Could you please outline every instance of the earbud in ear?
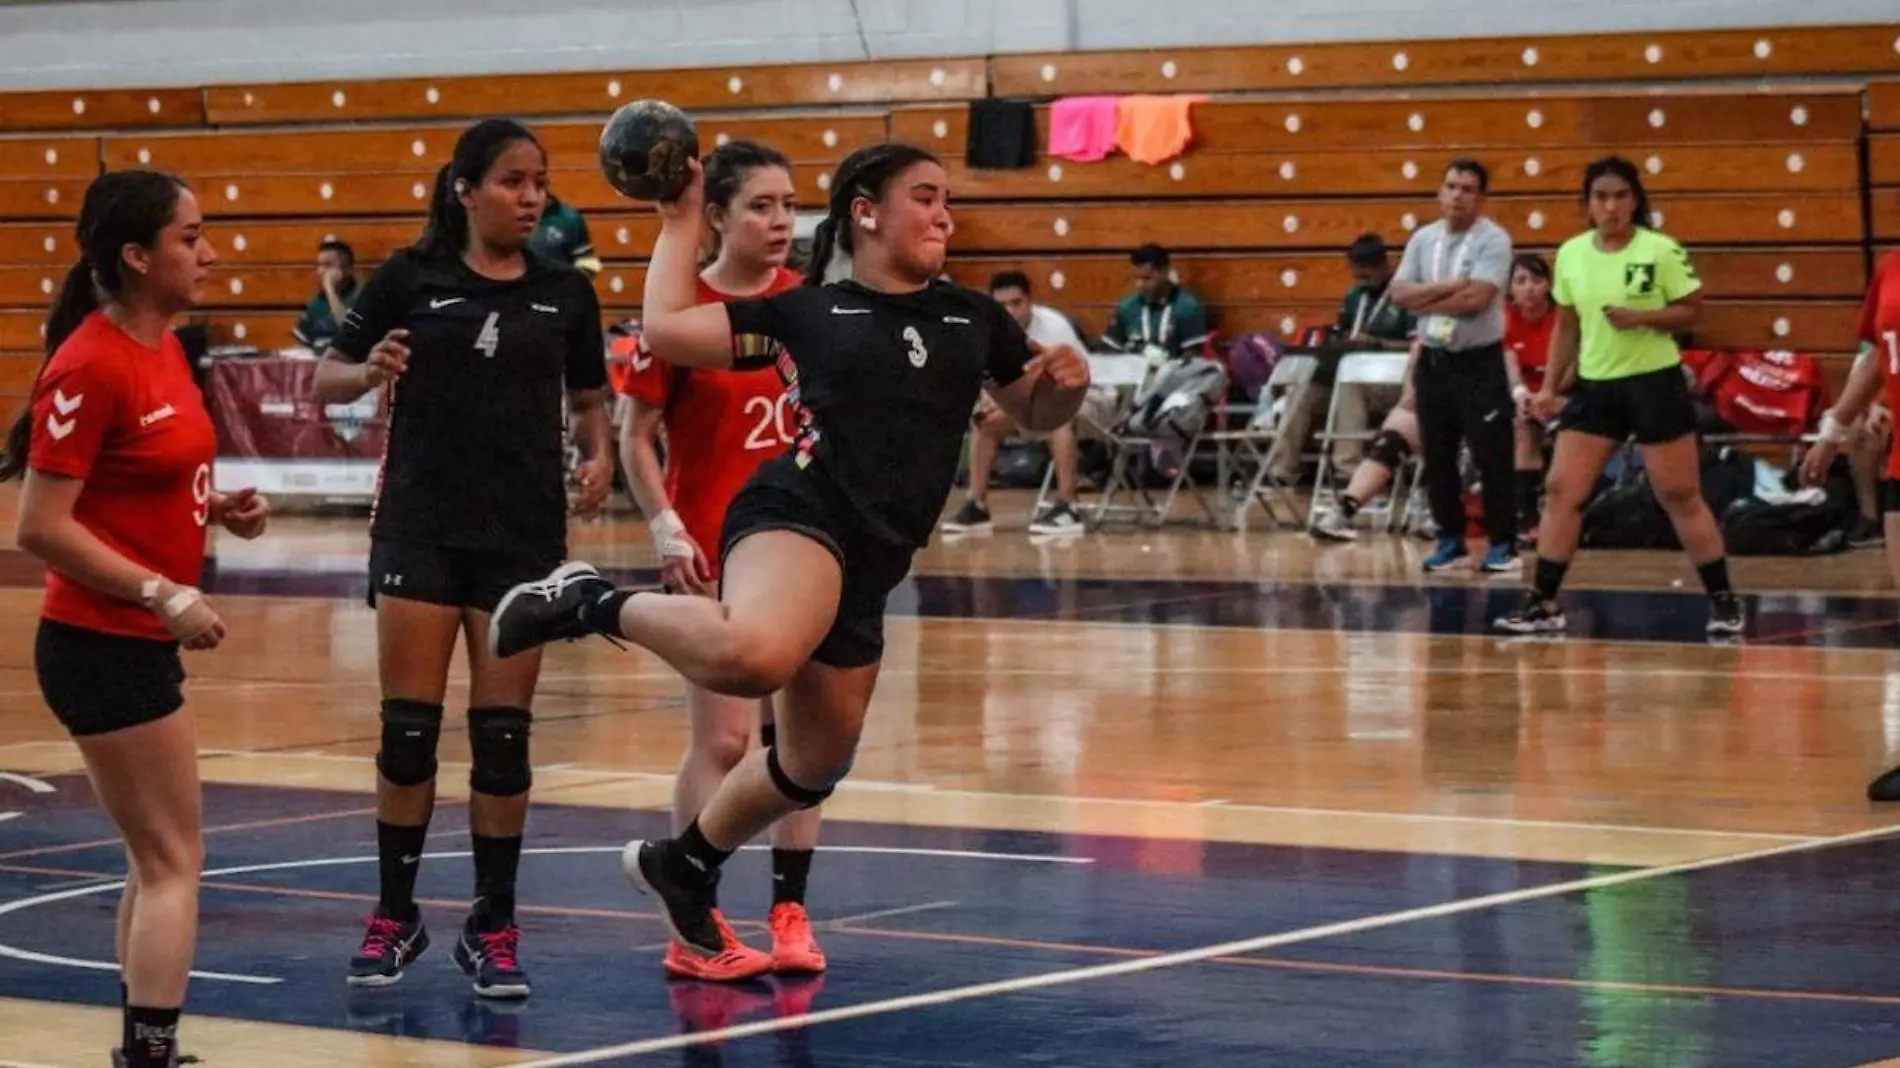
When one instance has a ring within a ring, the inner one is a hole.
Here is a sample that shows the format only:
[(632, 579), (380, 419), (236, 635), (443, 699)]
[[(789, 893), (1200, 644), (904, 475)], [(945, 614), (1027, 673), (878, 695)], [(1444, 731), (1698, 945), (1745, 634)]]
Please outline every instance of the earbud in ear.
[(859, 219), (859, 224), (861, 228), (867, 231), (875, 231), (877, 227), (876, 218), (869, 216), (864, 216)]

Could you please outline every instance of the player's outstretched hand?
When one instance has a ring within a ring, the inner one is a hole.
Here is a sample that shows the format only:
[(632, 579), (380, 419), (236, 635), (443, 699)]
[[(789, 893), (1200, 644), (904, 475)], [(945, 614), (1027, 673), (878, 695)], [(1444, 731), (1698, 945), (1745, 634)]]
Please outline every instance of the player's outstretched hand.
[(406, 343), (409, 333), (407, 329), (397, 328), (390, 331), (370, 350), (365, 369), (365, 383), (371, 389), (377, 388), (406, 372), (410, 351)]
[(252, 540), (262, 535), (267, 529), (270, 513), (270, 505), (267, 498), (257, 493), (254, 487), (248, 487), (219, 497), (214, 507), (217, 521), (229, 532), (246, 540)]
[(671, 201), (656, 202), (656, 211), (664, 221), (672, 221), (683, 219), (697, 221), (702, 213), (704, 201), (704, 168), (698, 160), (689, 160), (688, 165), (691, 177), (679, 197)]
[(1070, 390), (1085, 388), (1091, 383), (1090, 367), (1086, 359), (1072, 347), (1065, 345), (1050, 347), (1043, 347), (1032, 341), (1031, 346), (1035, 354), (1024, 370), (1028, 375), (1047, 377), (1058, 387)]
[(569, 497), (569, 515), (585, 518), (594, 516), (599, 512), (611, 489), (613, 471), (610, 459), (603, 456), (581, 462), (577, 470), (578, 493)]

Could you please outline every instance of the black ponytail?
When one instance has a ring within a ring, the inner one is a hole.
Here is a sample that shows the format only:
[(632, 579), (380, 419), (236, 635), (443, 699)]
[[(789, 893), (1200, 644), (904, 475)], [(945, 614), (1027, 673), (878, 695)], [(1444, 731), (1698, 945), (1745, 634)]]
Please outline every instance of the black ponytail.
[(467, 210), (460, 200), (460, 193), (481, 184), (497, 158), (514, 142), (526, 140), (541, 148), (540, 143), (526, 127), (512, 120), (485, 119), (467, 128), (457, 141), (451, 161), (438, 170), (423, 231), (410, 251), (429, 259), (459, 259), (466, 250), (469, 238), (469, 222)]
[[(122, 250), (129, 244), (150, 248), (156, 246), (159, 234), (173, 219), (185, 183), (172, 176), (142, 169), (103, 173), (87, 187), (75, 233), (82, 255), (67, 273), (44, 324), (45, 355), (35, 379), (35, 386), (54, 354), (106, 297), (117, 298), (123, 293)], [(31, 445), (32, 416), (30, 403), (7, 431), (4, 454), (0, 456), (0, 483), (17, 478), (24, 472)]]
[(1629, 160), (1616, 156), (1609, 156), (1595, 160), (1586, 167), (1582, 185), (1582, 199), (1587, 209), (1591, 196), (1591, 190), (1597, 180), (1604, 177), (1615, 177), (1627, 183), (1631, 188), (1635, 204), (1632, 222), (1635, 228), (1654, 229), (1654, 224), (1648, 196), (1642, 181), (1640, 170)]
[(853, 250), (851, 207), (856, 199), (882, 200), (893, 178), (915, 164), (940, 162), (934, 154), (917, 146), (893, 142), (869, 146), (853, 152), (840, 163), (832, 179), (827, 217), (818, 224), (814, 233), (811, 258), (805, 269), (805, 284), (822, 284), (833, 256), (839, 249), (849, 256)]

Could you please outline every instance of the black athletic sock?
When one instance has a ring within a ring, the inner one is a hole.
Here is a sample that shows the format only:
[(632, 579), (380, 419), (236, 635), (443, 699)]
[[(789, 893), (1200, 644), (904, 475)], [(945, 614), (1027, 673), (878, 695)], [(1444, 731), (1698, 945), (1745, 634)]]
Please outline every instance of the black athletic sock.
[(1533, 529), (1538, 523), (1540, 510), (1539, 506), (1545, 473), (1541, 470), (1517, 470), (1516, 475), (1519, 528), (1525, 531)]
[(591, 631), (616, 637), (625, 637), (620, 633), (619, 618), (622, 608), (635, 592), (630, 590), (615, 590), (585, 603), (581, 610), (581, 620)]
[(124, 1037), (122, 1048), (128, 1068), (170, 1068), (176, 1049), (176, 1033), (181, 1010), (177, 1008), (163, 1009), (128, 1006), (125, 1010)]
[(675, 842), (678, 856), (692, 873), (704, 877), (716, 876), (721, 865), (732, 855), (732, 851), (719, 849), (707, 840), (700, 829), (699, 823), (696, 818), (678, 837)]
[(517, 875), (523, 840), (522, 836), (492, 837), (471, 833), (477, 901), (475, 911), (477, 930), (496, 931), (515, 921)]
[(399, 826), (378, 820), (377, 828), (380, 880), (380, 895), (379, 910), (383, 915), (405, 922), (414, 921), (418, 912), (414, 899), (414, 891), (429, 826)]
[(1712, 597), (1732, 592), (1728, 571), (1726, 556), (1697, 567), (1697, 571), (1708, 594)]
[(1363, 506), (1361, 502), (1349, 494), (1341, 494), (1338, 499), (1338, 511), (1345, 520), (1349, 521), (1353, 519)]
[(814, 855), (812, 850), (776, 848), (772, 849), (773, 905), (788, 903), (804, 904), (810, 870)]
[(1536, 563), (1532, 591), (1539, 601), (1554, 601), (1560, 591), (1568, 566), (1568, 561), (1562, 562), (1539, 557)]

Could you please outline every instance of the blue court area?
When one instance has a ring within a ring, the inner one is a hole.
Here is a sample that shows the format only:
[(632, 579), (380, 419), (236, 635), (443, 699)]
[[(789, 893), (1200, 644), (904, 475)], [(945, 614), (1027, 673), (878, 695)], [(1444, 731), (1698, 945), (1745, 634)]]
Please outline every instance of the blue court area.
[[(208, 786), (208, 823), (258, 826), (211, 835), (200, 951), (192, 1009), (201, 1014), (568, 1053), (628, 1050), (572, 1063), (762, 1066), (1277, 1065), (1293, 1068), (1601, 1065), (1605, 1068), (1846, 1068), (1878, 1060), (1900, 1046), (1900, 1001), (1893, 978), (1900, 937), (1891, 917), (1900, 842), (1880, 839), (1353, 929), (1356, 921), (1617, 874), (1578, 866), (1419, 855), (832, 822), (814, 872), (812, 906), (833, 964), (826, 977), (722, 986), (665, 980), (657, 964), (664, 933), (649, 904), (621, 882), (616, 855), (626, 837), (663, 831), (662, 814), (537, 805), (521, 874), (525, 962), (537, 986), (532, 1000), (512, 1009), (481, 1003), (447, 958), (472, 877), (460, 807), (439, 813), (419, 889), (436, 945), (400, 986), (352, 994), (342, 972), (374, 897), (374, 829), (363, 796), (264, 788)], [(0, 997), (115, 1005), (111, 936), (120, 854), (82, 779), (61, 777), (53, 794), (8, 796), (19, 815), (0, 829)], [(734, 860), (722, 896), (735, 920), (756, 920), (769, 899), (765, 858), (755, 851)], [(1288, 934), (1289, 943), (1183, 962), (1162, 955)], [(1013, 990), (1009, 981), (1035, 977), (1048, 984)]]
[[(1163, 579), (1046, 578), (915, 574), (894, 590), (887, 609), (892, 615), (960, 619), (1035, 619), (1151, 625), (1196, 625), (1247, 629), (1360, 631), (1421, 634), (1490, 634), (1492, 621), (1514, 609), (1522, 597), (1522, 579), (1442, 579), (1427, 585)], [(1800, 593), (1743, 595), (1749, 614), (1749, 643), (1821, 648), (1891, 649), (1900, 630), (1891, 599)], [(1571, 639), (1706, 644), (1707, 599), (1692, 585), (1682, 590), (1571, 589), (1563, 595)], [(212, 564), (205, 586), (215, 594), (364, 599), (367, 576), (354, 572), (219, 568)], [(658, 584), (657, 571), (603, 568), (602, 573), (621, 585)]]

